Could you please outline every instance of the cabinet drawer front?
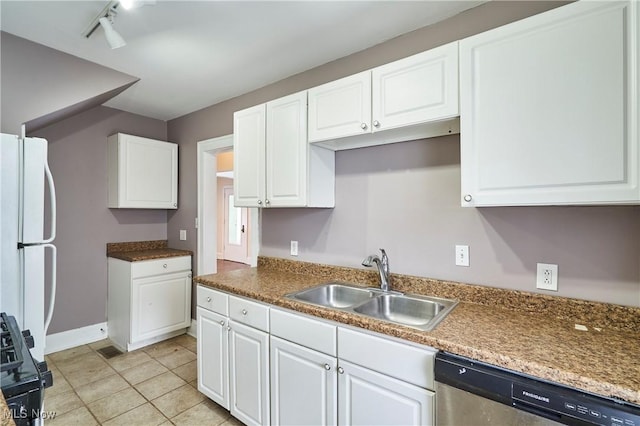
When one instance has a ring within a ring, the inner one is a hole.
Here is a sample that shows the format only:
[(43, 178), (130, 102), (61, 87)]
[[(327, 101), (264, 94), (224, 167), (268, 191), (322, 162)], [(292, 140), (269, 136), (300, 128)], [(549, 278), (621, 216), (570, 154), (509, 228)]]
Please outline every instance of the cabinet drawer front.
[(180, 256), (182, 257), (167, 258), (136, 262), (132, 262), (131, 268), (132, 278), (138, 278), (143, 277), (177, 272), (191, 269), (191, 256)]
[(197, 288), (197, 305), (204, 308), (225, 316), (228, 316), (228, 300), (229, 296), (225, 293), (209, 288), (198, 285)]
[(291, 313), (275, 309), (271, 309), (270, 314), (270, 326), (271, 334), (301, 345), (333, 356), (337, 356), (336, 326), (324, 323), (320, 321), (298, 314)]
[(338, 357), (354, 363), (427, 389), (434, 389), (434, 379), (433, 374), (436, 349), (419, 348), (390, 340), (343, 328), (338, 326)]
[(265, 305), (245, 299), (233, 296), (229, 296), (229, 315), (232, 319), (241, 323), (258, 329), (269, 333), (269, 307)]

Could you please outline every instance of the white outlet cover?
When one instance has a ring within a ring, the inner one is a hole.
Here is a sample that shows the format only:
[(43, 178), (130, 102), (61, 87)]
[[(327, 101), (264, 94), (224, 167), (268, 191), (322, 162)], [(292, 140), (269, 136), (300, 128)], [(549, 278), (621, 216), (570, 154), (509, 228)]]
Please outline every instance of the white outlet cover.
[(291, 243), (290, 250), (290, 254), (293, 256), (297, 256), (298, 254), (298, 241), (296, 241), (292, 240)]
[(455, 264), (458, 266), (462, 266), (469, 267), (470, 263), (469, 262), (469, 245), (455, 245)]
[(180, 230), (180, 236), (179, 236), (181, 241), (183, 241), (187, 240), (187, 231), (185, 230)]
[(554, 291), (558, 291), (558, 264), (553, 264), (537, 263), (536, 288), (545, 290)]

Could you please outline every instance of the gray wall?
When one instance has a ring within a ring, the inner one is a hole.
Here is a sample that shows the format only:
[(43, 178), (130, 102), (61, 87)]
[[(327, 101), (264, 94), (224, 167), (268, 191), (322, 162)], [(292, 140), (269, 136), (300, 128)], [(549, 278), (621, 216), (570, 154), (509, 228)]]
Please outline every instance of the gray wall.
[[(288, 257), (289, 240), (300, 241), (300, 256), (296, 259), (357, 267), (364, 256), (383, 246), (389, 251), (393, 272), (508, 288), (535, 291), (535, 263), (559, 263), (559, 295), (636, 306), (640, 306), (640, 207), (539, 207), (464, 209), (459, 206), (460, 180), (459, 139), (458, 135), (336, 153), (336, 209), (267, 209), (263, 210), (261, 255)], [(196, 250), (195, 238), (183, 242), (178, 239), (178, 229), (192, 229), (196, 212), (196, 141), (231, 133), (234, 111), (320, 84), (458, 39), (558, 6), (559, 2), (519, 2), (490, 2), (432, 26), (421, 29), (242, 96), (171, 121), (168, 125), (169, 139), (181, 145), (180, 189), (180, 209), (169, 213), (168, 235), (171, 246)], [(471, 265), (468, 269), (454, 266), (454, 244), (469, 244)]]
[(107, 209), (107, 196), (106, 139), (109, 135), (119, 132), (157, 139), (166, 140), (166, 123), (161, 121), (105, 107), (98, 107), (34, 132), (30, 136), (45, 137), (49, 142), (49, 160), (56, 185), (58, 206), (57, 213), (57, 225), (58, 233), (55, 243), (58, 249), (58, 285), (55, 311), (48, 333), (52, 334), (106, 321), (107, 273), (106, 242), (113, 242), (166, 239), (167, 215), (165, 210)]
[(30, 122), (26, 130), (45, 126), (101, 104), (136, 82), (137, 78), (50, 48), (4, 32), (0, 32), (0, 54), (2, 58), (0, 71), (1, 91), (1, 129), (3, 133), (19, 134), (22, 123)]

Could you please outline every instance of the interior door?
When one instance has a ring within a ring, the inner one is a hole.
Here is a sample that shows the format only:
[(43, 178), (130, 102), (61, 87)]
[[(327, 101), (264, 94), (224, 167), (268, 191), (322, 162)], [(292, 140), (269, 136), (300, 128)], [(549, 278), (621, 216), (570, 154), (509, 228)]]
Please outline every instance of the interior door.
[(224, 232), (223, 259), (243, 263), (248, 263), (248, 245), (247, 241), (248, 227), (248, 209), (244, 207), (235, 207), (234, 202), (234, 191), (233, 187), (224, 187)]

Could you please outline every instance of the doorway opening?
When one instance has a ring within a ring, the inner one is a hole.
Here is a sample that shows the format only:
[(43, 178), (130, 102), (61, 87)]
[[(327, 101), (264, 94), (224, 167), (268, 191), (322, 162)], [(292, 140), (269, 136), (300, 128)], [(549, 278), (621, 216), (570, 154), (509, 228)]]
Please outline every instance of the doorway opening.
[(196, 220), (198, 247), (196, 267), (198, 275), (217, 273), (220, 265), (220, 270), (229, 270), (244, 266), (239, 262), (256, 267), (259, 248), (259, 209), (242, 209), (233, 207), (233, 189), (230, 170), (220, 170), (228, 167), (224, 164), (233, 148), (233, 136), (230, 135), (198, 142), (198, 216)]

